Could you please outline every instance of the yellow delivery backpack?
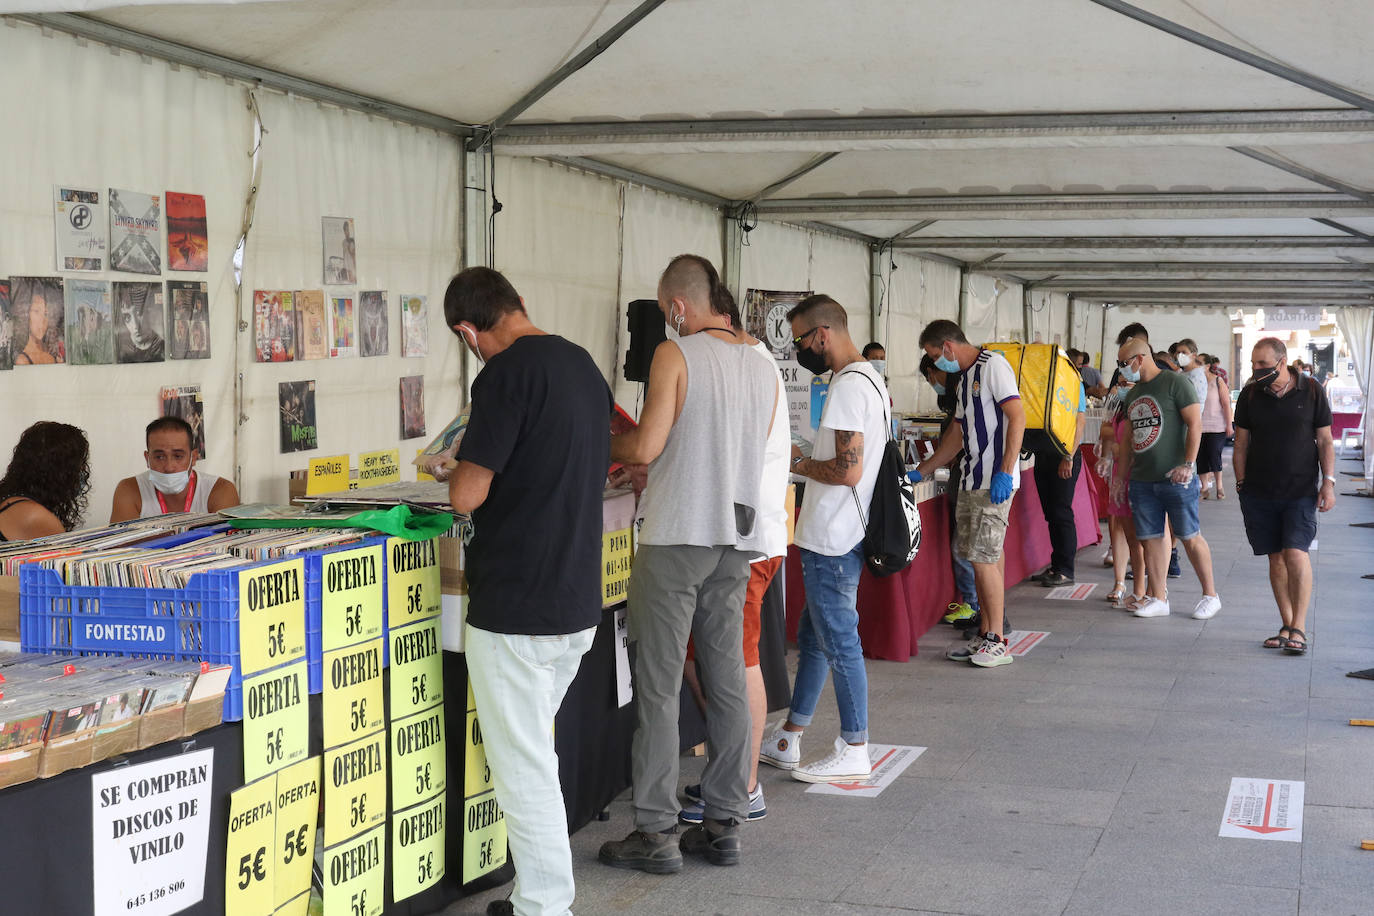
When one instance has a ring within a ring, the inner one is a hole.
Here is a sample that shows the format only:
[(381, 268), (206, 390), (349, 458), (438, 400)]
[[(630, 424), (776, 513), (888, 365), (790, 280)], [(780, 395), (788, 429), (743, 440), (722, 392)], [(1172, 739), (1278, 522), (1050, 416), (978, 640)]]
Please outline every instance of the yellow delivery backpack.
[(1004, 342), (984, 343), (985, 348), (998, 352), (1007, 359), (1016, 375), (1028, 429), (1044, 429), (1060, 454), (1067, 456), (1074, 439), (1078, 416), (1080, 376), (1069, 358), (1056, 344)]

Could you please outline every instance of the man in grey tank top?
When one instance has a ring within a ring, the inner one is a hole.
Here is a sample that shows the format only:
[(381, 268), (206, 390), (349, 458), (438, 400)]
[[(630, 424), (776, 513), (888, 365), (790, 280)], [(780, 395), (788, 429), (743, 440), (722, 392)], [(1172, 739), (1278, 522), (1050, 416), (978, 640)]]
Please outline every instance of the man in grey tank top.
[[(678, 335), (656, 348), (639, 428), (612, 439), (611, 459), (628, 464), (648, 464), (648, 482), (640, 506), (641, 526), (628, 597), (629, 636), (638, 642), (634, 676), (639, 721), (632, 748), (635, 829), (626, 839), (603, 844), (599, 858), (612, 866), (665, 874), (682, 869), (682, 851), (704, 855), (713, 865), (734, 865), (740, 858), (739, 824), (747, 818), (751, 731), (742, 646), (742, 611), (751, 555), (739, 546), (753, 532), (766, 442), (779, 398), (777, 376), (718, 308), (720, 279), (708, 260), (694, 255), (680, 255), (669, 264), (659, 282), (658, 301), (665, 318)], [(688, 636), (695, 638), (696, 658), (706, 696), (709, 761), (702, 775), (703, 823), (677, 838), (678, 726), (679, 697)]]

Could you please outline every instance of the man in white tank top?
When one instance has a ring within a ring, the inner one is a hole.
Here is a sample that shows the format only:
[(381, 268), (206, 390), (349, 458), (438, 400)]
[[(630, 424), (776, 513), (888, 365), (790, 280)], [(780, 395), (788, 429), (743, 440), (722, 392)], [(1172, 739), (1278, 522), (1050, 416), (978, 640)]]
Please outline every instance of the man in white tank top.
[(115, 523), (135, 518), (150, 517), (173, 512), (213, 512), (239, 505), (239, 496), (232, 481), (195, 470), (196, 454), (193, 429), (185, 420), (177, 417), (162, 417), (149, 424), (145, 432), (146, 449), (144, 455), (148, 470), (120, 481), (115, 490), (110, 521)]

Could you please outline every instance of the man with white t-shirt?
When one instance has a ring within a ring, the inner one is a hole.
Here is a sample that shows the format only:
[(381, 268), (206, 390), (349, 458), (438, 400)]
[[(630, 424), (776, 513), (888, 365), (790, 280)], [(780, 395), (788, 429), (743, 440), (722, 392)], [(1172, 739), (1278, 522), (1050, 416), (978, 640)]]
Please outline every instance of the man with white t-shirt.
[(967, 646), (954, 648), (946, 656), (954, 660), (967, 660), (979, 667), (996, 667), (1013, 662), (1003, 630), (1005, 593), (1003, 547), (1012, 499), (1019, 485), (1019, 455), (1026, 423), (1015, 372), (1001, 354), (970, 344), (959, 325), (950, 320), (936, 320), (923, 329), (918, 344), (942, 371), (963, 373), (956, 394), (956, 422), (948, 428), (934, 454), (915, 469), (911, 476), (916, 480), (944, 465), (963, 448), (961, 491), (957, 504), (958, 552), (973, 565), (981, 610), (978, 632)]
[[(869, 777), (867, 679), (858, 631), (857, 590), (864, 563), (862, 546), (866, 517), (889, 429), (888, 394), (881, 378), (850, 338), (844, 308), (827, 295), (813, 295), (803, 300), (788, 313), (799, 363), (812, 374), (833, 373), (810, 459), (793, 447), (792, 472), (808, 479), (794, 538), (800, 554), (806, 598), (798, 633), (799, 661), (788, 717), (764, 740), (760, 760), (791, 772), (797, 780), (811, 782), (847, 781)], [(841, 728), (832, 752), (808, 764), (800, 764), (800, 735), (811, 722), (828, 674), (832, 674)]]

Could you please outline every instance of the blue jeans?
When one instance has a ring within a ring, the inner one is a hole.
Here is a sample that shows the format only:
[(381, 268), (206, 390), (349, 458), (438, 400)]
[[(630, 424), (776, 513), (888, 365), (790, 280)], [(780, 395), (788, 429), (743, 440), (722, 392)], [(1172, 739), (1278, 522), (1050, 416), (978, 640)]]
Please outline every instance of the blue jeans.
[(951, 553), (953, 575), (956, 589), (959, 593), (962, 600), (976, 611), (980, 610), (980, 606), (976, 591), (976, 585), (974, 571), (971, 563), (958, 555), (956, 551)]
[(1185, 541), (1200, 533), (1199, 514), (1200, 483), (1195, 473), (1187, 484), (1181, 485), (1167, 479), (1160, 481), (1131, 481), (1129, 485), (1129, 500), (1138, 539), (1142, 541), (1161, 538), (1164, 534), (1166, 517), (1172, 527), (1172, 536)]
[(841, 725), (840, 737), (849, 744), (866, 743), (868, 703), (866, 671), (858, 632), (857, 589), (864, 563), (861, 543), (842, 556), (828, 556), (799, 548), (806, 596), (798, 632), (799, 661), (789, 716), (790, 722), (804, 727), (810, 724), (828, 673), (834, 673), (834, 687)]

